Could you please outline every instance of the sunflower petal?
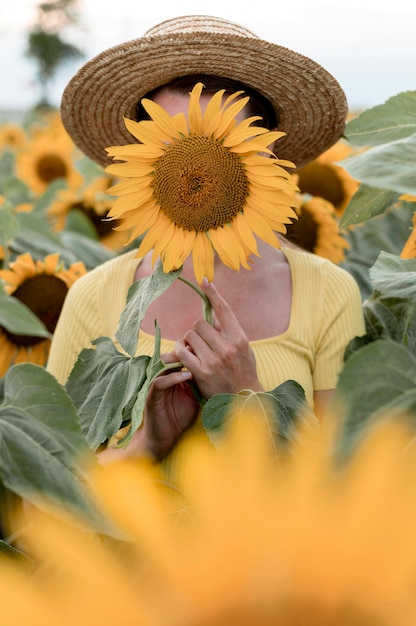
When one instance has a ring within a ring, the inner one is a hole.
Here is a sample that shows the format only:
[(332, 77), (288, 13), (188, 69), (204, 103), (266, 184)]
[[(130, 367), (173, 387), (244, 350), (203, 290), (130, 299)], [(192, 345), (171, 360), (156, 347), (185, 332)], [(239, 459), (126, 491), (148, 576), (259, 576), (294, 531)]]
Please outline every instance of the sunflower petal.
[(169, 115), (161, 106), (149, 99), (146, 98), (141, 101), (143, 106), (154, 122), (161, 130), (164, 133), (171, 139), (180, 139), (181, 133), (184, 134), (184, 128), (187, 128), (186, 123), (184, 126), (184, 115), (180, 114), (173, 116)]
[(196, 279), (200, 285), (205, 276), (209, 282), (212, 282), (214, 275), (214, 252), (210, 241), (206, 233), (202, 232), (196, 233), (192, 252), (193, 266)]

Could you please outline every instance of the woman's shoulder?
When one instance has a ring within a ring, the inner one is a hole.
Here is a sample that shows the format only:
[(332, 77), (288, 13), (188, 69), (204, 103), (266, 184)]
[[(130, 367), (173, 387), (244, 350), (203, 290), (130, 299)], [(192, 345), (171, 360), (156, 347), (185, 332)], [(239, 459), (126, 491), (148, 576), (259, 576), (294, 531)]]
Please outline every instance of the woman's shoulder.
[(361, 302), (361, 296), (358, 284), (352, 274), (346, 269), (323, 257), (299, 249), (287, 248), (282, 249), (290, 266), (294, 284), (300, 289), (311, 294), (311, 297), (322, 297), (324, 293), (326, 298), (333, 298), (335, 293), (336, 298), (353, 299)]
[(299, 268), (303, 270), (309, 270), (312, 272), (319, 272), (321, 275), (326, 274), (336, 277), (344, 278), (347, 277), (347, 280), (354, 280), (351, 274), (344, 268), (336, 264), (332, 261), (321, 256), (300, 249), (289, 247), (284, 247), (282, 250), (287, 260), (292, 268)]
[(133, 282), (135, 270), (140, 262), (136, 255), (137, 251), (133, 250), (116, 256), (98, 265), (87, 272), (82, 278), (78, 280), (75, 284), (81, 283), (81, 286), (85, 288), (86, 285), (98, 284), (109, 281), (126, 281)]

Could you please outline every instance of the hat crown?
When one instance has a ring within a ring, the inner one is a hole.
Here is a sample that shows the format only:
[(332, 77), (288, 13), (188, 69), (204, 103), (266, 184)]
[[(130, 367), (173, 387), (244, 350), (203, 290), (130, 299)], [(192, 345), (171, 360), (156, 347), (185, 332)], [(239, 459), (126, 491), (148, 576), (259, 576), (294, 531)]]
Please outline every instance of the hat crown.
[(192, 15), (188, 16), (183, 16), (166, 20), (158, 24), (146, 31), (145, 37), (166, 35), (173, 34), (194, 33), (201, 32), (241, 36), (259, 39), (256, 35), (244, 27), (240, 25), (225, 19), (211, 16), (199, 15)]

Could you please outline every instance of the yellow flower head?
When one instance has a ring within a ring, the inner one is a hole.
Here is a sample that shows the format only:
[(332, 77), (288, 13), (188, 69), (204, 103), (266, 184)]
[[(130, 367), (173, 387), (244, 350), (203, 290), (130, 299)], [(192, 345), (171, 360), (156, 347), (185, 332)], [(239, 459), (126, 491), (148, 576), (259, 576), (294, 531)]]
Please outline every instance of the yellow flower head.
[(348, 204), (360, 185), (359, 181), (353, 178), (338, 162), (353, 155), (353, 149), (341, 140), (314, 160), (298, 170), (294, 177), (302, 193), (305, 193), (323, 198), (332, 203), (335, 209), (337, 216), (341, 217)]
[(68, 135), (56, 133), (55, 129), (37, 130), (32, 140), (26, 144), (17, 156), (16, 163), (17, 174), (35, 194), (39, 195), (43, 193), (53, 181), (61, 179), (72, 189), (80, 188), (83, 178), (74, 165), (74, 146)]
[[(86, 268), (82, 262), (75, 262), (66, 270), (57, 253), (46, 256), (44, 260), (34, 260), (28, 252), (17, 257), (15, 261), (10, 263), (8, 269), (0, 270), (0, 280), (4, 280), (4, 289), (6, 293), (20, 300), (43, 322), (50, 333), (54, 332), (68, 289), (79, 277), (86, 273)], [(50, 346), (50, 340), (42, 337), (12, 334), (0, 325), (0, 377), (4, 375), (12, 364), (23, 362), (32, 362), (42, 365), (46, 364)]]
[(125, 119), (126, 127), (140, 143), (107, 148), (109, 155), (122, 163), (114, 163), (106, 169), (112, 174), (130, 179), (114, 186), (109, 191), (119, 196), (108, 216), (124, 222), (117, 229), (132, 230), (130, 241), (146, 232), (138, 250), (138, 257), (153, 249), (153, 264), (160, 256), (165, 273), (178, 269), (192, 252), (195, 279), (200, 283), (205, 275), (211, 281), (214, 273), (214, 250), (224, 264), (235, 270), (242, 266), (249, 270), (248, 260), (251, 254), (258, 254), (255, 235), (276, 247), (281, 247), (275, 231), (285, 233), (285, 224), (297, 216), (293, 210), (296, 185), (284, 167), (294, 167), (292, 163), (276, 159), (268, 147), (284, 134), (251, 125), (259, 117), (252, 117), (238, 123), (235, 118), (249, 101), (238, 92), (224, 99), (224, 90), (215, 93), (202, 113), (200, 102), (203, 85), (199, 82), (191, 91), (187, 118), (183, 113), (171, 116), (161, 107), (150, 100), (145, 99), (141, 102), (152, 119), (138, 122)]
[(325, 199), (318, 197), (314, 197), (303, 202), (297, 210), (298, 214), (298, 219), (287, 227), (286, 238), (293, 243), (306, 250), (324, 258), (326, 258), (337, 264), (345, 260), (345, 251), (349, 246), (348, 241), (344, 238), (340, 232), (338, 219), (333, 205)]
[(17, 150), (23, 147), (25, 143), (26, 139), (25, 132), (22, 126), (18, 124), (8, 123), (10, 124), (4, 124), (0, 126), (0, 153), (7, 149), (12, 150)]
[(109, 220), (105, 219), (114, 203), (114, 198), (107, 193), (107, 190), (114, 180), (109, 177), (98, 177), (85, 188), (76, 190), (68, 189), (62, 189), (57, 192), (55, 199), (50, 205), (47, 210), (47, 214), (53, 225), (54, 230), (59, 231), (64, 230), (67, 224), (67, 219), (73, 211), (80, 213), (87, 218), (101, 243), (108, 248), (116, 250), (122, 247), (125, 242), (126, 238), (124, 233), (116, 231)]

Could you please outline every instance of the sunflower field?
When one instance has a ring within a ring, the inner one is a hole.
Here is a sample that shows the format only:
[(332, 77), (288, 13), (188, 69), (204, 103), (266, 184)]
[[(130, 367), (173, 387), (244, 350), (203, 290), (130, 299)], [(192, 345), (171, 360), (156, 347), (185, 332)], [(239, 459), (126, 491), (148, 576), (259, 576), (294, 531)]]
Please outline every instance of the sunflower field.
[[(343, 138), (329, 150), (291, 176), (298, 187), (297, 219), (286, 226), (288, 240), (347, 269), (355, 278), (361, 291), (367, 333), (349, 344), (328, 419), (321, 427), (307, 414), (300, 386), (288, 381), (271, 392), (214, 396), (201, 409), (205, 438), (194, 434), (183, 442), (184, 469), (178, 484), (170, 483), (158, 465), (146, 458), (101, 465), (94, 452), (124, 426), (126, 446), (139, 426), (144, 400), (151, 381), (164, 369), (157, 340), (153, 357), (134, 357), (141, 315), (130, 315), (131, 309), (143, 311), (178, 275), (158, 265), (143, 289), (140, 303), (135, 292), (128, 301), (117, 332), (127, 354), (120, 356), (109, 338), (99, 338), (64, 387), (46, 369), (51, 340), (68, 290), (80, 277), (101, 264), (141, 244), (143, 235), (128, 237), (114, 216), (116, 173), (103, 170), (78, 151), (64, 129), (57, 111), (32, 112), (21, 122), (0, 122), (0, 595), (5, 626), (46, 625), (110, 626), (117, 620), (126, 625), (149, 626), (301, 625), (408, 626), (416, 624), (416, 449), (416, 90), (396, 95), (383, 104), (351, 116)], [(102, 363), (118, 364), (104, 375)], [(120, 387), (119, 380), (140, 381)]]

